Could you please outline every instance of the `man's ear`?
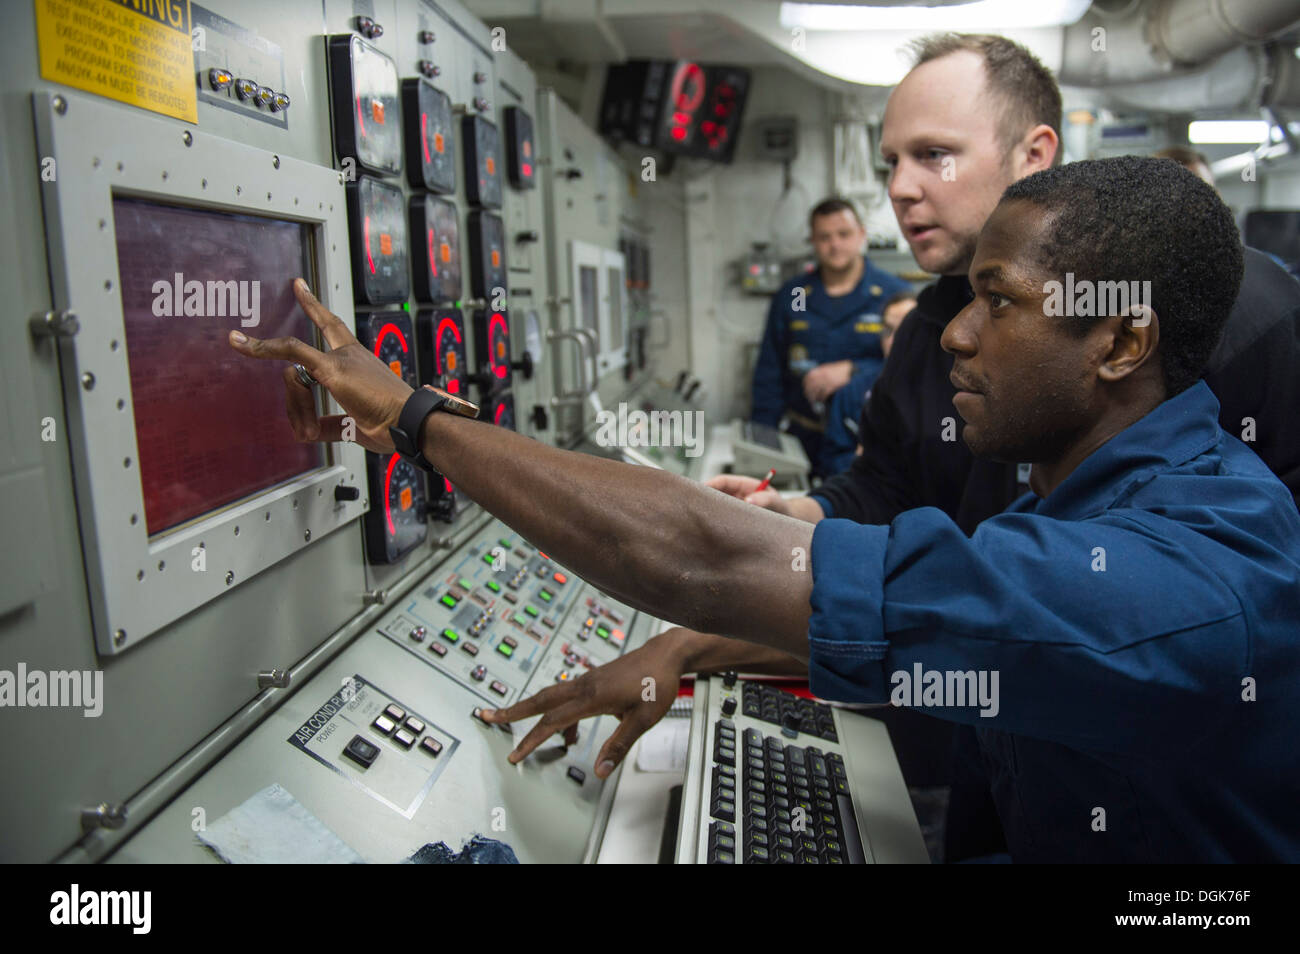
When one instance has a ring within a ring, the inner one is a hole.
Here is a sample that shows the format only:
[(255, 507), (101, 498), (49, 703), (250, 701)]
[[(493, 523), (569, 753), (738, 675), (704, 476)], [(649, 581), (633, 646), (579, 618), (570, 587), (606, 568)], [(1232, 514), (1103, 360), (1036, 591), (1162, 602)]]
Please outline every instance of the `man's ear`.
[(1048, 124), (1040, 124), (1029, 131), (1021, 142), (1018, 149), (1019, 167), (1016, 171), (1020, 178), (1050, 168), (1060, 146), (1059, 135)]
[(1155, 359), (1159, 342), (1159, 321), (1154, 309), (1146, 305), (1138, 304), (1131, 307), (1129, 315), (1121, 315), (1106, 319), (1105, 323), (1111, 330), (1110, 346), (1098, 369), (1098, 375), (1104, 381), (1119, 381)]

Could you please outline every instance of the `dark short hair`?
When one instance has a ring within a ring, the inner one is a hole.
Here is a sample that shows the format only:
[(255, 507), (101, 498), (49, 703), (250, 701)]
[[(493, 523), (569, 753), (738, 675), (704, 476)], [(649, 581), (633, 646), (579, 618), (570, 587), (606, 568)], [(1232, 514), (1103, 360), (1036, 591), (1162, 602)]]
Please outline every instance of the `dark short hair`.
[[(976, 52), (983, 60), (987, 88), (992, 92), (1000, 108), (998, 127), (1000, 143), (1008, 153), (1029, 130), (1041, 124), (1049, 125), (1060, 138), (1062, 123), (1062, 100), (1059, 88), (1050, 71), (1028, 49), (1005, 37), (985, 34), (962, 34), (949, 32), (920, 37), (909, 44), (914, 59), (913, 68), (933, 60), (961, 51)], [(1060, 165), (1061, 153), (1059, 147), (1053, 159), (1053, 165)]]
[(862, 221), (854, 205), (847, 200), (839, 197), (828, 197), (817, 203), (810, 212), (808, 222), (811, 229), (815, 218), (838, 213), (847, 210), (861, 226)]
[[(1040, 262), (1059, 276), (1072, 271), (1076, 281), (1151, 281), (1150, 303), (1159, 320), (1159, 353), (1168, 398), (1193, 385), (1204, 371), (1236, 299), (1243, 272), (1243, 246), (1232, 214), (1213, 188), (1185, 168), (1164, 159), (1126, 156), (1077, 162), (1032, 174), (1006, 188), (1001, 201), (1027, 201), (1051, 216), (1050, 232), (1036, 252)], [(1097, 318), (1064, 317), (1081, 336)]]

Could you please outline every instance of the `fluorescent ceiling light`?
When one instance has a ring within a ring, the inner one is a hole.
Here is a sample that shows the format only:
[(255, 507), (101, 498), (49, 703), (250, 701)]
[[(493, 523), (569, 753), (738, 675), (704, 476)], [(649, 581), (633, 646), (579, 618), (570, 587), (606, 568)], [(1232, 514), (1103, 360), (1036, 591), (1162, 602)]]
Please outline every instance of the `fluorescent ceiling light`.
[(1188, 126), (1188, 141), (1193, 144), (1259, 144), (1268, 140), (1270, 133), (1270, 122), (1259, 120), (1223, 121), (1202, 121), (1191, 121)]
[(799, 27), (815, 31), (890, 30), (918, 30), (983, 31), (1002, 28), (1028, 28), (1064, 26), (1078, 21), (1091, 6), (1091, 0), (1039, 0), (1029, 5), (1020, 0), (976, 0), (965, 4), (949, 6), (870, 6), (782, 2), (780, 9), (780, 23), (785, 28)]

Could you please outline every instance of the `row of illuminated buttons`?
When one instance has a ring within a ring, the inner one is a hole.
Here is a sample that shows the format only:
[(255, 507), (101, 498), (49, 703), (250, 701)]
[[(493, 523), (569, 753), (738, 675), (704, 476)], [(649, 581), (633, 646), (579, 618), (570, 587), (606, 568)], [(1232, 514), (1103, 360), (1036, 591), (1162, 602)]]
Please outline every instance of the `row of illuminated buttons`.
[(278, 93), (269, 87), (263, 86), (250, 79), (244, 78), (236, 79), (231, 71), (220, 68), (210, 68), (208, 77), (210, 86), (214, 91), (221, 92), (233, 86), (238, 99), (268, 109), (273, 112), (283, 111), (290, 106), (290, 97), (282, 92)]
[(619, 626), (625, 622), (624, 616), (617, 611), (598, 603), (593, 597), (588, 597), (586, 601), (587, 606), (595, 616), (603, 615)]
[[(384, 710), (371, 724), (372, 728), (408, 750), (412, 747), (426, 727), (425, 723), (416, 717), (408, 714), (395, 704), (390, 704)], [(425, 738), (421, 743), (421, 749), (435, 757), (443, 751), (443, 744), (431, 736)]]
[[(439, 599), (440, 603), (449, 609), (455, 609), (465, 595), (464, 591), (459, 593), (450, 590)], [(490, 580), (484, 585), (494, 594), (502, 594), (506, 600), (512, 604), (517, 604), (518, 598), (515, 594), (508, 592), (503, 594), (499, 583)], [(538, 596), (541, 601), (548, 603), (553, 601), (555, 593), (543, 586), (538, 592)], [(540, 611), (530, 604), (526, 604), (523, 611), (535, 619), (540, 616)], [(554, 627), (555, 623), (552, 618), (547, 617), (542, 620), (547, 626)], [(470, 581), (461, 579), (458, 585), (466, 588), (471, 585)], [(483, 613), (485, 620), (487, 614)]]
[(593, 630), (598, 637), (608, 641), (613, 645), (621, 646), (625, 643), (626, 634), (620, 629), (612, 629), (602, 624), (597, 624), (594, 617), (588, 617), (576, 636), (580, 639), (585, 640), (589, 639)]

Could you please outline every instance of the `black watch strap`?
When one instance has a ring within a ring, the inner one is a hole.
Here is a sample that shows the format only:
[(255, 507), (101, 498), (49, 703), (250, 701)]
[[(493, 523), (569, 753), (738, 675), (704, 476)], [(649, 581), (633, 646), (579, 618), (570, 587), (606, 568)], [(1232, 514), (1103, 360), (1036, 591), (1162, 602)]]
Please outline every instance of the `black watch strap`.
[(444, 395), (430, 389), (422, 387), (415, 390), (405, 404), (399, 416), (397, 425), (389, 429), (396, 451), (405, 459), (427, 472), (436, 473), (433, 467), (420, 451), (419, 438), (424, 421), (431, 414), (440, 409), (447, 399)]

